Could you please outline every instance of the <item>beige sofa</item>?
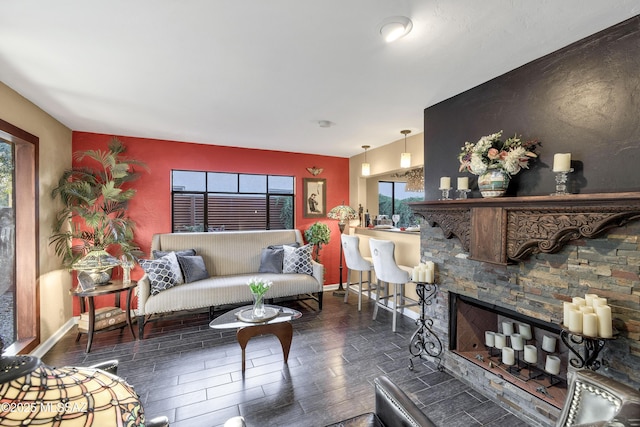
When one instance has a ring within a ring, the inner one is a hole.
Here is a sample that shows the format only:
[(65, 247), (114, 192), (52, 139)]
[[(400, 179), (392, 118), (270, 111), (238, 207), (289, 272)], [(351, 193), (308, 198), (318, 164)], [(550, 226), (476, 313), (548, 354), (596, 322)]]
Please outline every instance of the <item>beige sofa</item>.
[(149, 278), (146, 274), (138, 281), (137, 293), (138, 297), (137, 319), (139, 327), (139, 339), (144, 338), (144, 325), (152, 315), (185, 310), (199, 309), (209, 307), (211, 312), (216, 305), (249, 303), (253, 300), (247, 283), (251, 277), (259, 277), (274, 283), (265, 297), (269, 299), (310, 294), (318, 303), (318, 308), (322, 310), (323, 282), (324, 267), (313, 260), (313, 275), (294, 273), (283, 274), (271, 273), (259, 273), (262, 249), (272, 245), (282, 245), (294, 242), (304, 244), (300, 230), (268, 230), (266, 231), (232, 231), (201, 233), (170, 233), (153, 235), (151, 250), (172, 251), (195, 249), (197, 255), (202, 256), (210, 277), (206, 279), (179, 285), (152, 296)]

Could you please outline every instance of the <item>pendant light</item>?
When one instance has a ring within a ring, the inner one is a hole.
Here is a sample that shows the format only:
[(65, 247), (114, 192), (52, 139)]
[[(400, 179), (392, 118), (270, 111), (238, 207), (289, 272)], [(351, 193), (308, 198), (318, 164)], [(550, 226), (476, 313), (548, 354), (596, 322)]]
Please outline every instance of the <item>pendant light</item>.
[(401, 155), (401, 163), (400, 161), (401, 168), (406, 168), (410, 167), (411, 163), (411, 153), (407, 152), (407, 134), (411, 133), (411, 130), (402, 130), (401, 132), (404, 136), (404, 151)]
[(367, 163), (366, 156), (366, 150), (371, 147), (368, 145), (364, 145), (361, 147), (365, 150), (364, 157), (364, 161), (361, 166), (361, 172), (362, 176), (369, 176), (370, 174), (370, 165), (371, 164)]

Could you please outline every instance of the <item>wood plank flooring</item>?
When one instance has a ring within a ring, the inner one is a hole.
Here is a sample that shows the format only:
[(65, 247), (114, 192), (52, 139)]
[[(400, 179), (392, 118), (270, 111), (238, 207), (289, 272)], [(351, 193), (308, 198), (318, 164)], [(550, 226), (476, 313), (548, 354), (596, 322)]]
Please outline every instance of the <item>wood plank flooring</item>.
[(373, 378), (385, 374), (403, 389), (438, 426), (528, 426), (525, 422), (481, 395), (446, 372), (439, 372), (432, 361), (416, 359), (414, 371), (409, 370), (408, 342), (415, 328), (414, 320), (399, 317), (397, 333), (391, 332), (391, 314), (381, 309), (376, 320), (372, 320), (373, 303), (364, 299), (362, 312), (357, 312), (357, 296), (351, 296), (348, 305), (330, 292), (325, 292), (324, 309), (319, 313), (314, 302), (284, 301), (277, 303), (301, 310), (303, 317), (293, 322), (294, 334), (288, 365), (283, 364), (281, 345), (275, 336), (262, 336), (251, 339), (247, 347), (247, 368), (244, 378), (241, 373), (241, 351), (235, 337), (235, 330), (213, 330), (208, 327), (208, 316), (204, 313), (157, 321), (146, 326), (144, 341), (133, 340), (128, 330), (106, 332), (95, 336), (91, 353), (85, 354), (86, 336), (75, 342), (76, 330), (71, 331), (46, 354), (42, 361), (53, 366), (85, 366), (101, 361), (116, 359), (120, 361), (118, 373), (134, 386), (142, 399), (147, 416), (168, 415), (172, 427), (222, 426), (229, 417), (244, 415), (249, 426), (322, 426), (374, 409)]

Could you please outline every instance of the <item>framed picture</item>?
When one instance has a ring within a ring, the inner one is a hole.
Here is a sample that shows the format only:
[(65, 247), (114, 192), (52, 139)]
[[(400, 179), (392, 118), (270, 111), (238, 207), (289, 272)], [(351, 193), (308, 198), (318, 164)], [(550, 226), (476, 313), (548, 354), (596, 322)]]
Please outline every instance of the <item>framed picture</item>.
[(303, 217), (308, 218), (315, 218), (326, 217), (327, 213), (326, 208), (326, 179), (310, 178), (303, 178), (304, 196)]

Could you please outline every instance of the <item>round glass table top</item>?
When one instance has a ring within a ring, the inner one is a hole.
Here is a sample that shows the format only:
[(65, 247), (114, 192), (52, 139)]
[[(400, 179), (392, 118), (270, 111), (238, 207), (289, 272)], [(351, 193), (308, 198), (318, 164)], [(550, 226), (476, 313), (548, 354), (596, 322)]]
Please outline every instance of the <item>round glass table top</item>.
[(300, 318), (302, 314), (300, 311), (286, 307), (271, 305), (264, 305), (265, 309), (268, 315), (264, 320), (256, 319), (250, 315), (253, 305), (248, 305), (242, 307), (236, 308), (229, 311), (212, 320), (208, 325), (214, 329), (219, 329), (240, 328), (255, 325), (271, 324), (290, 321)]

